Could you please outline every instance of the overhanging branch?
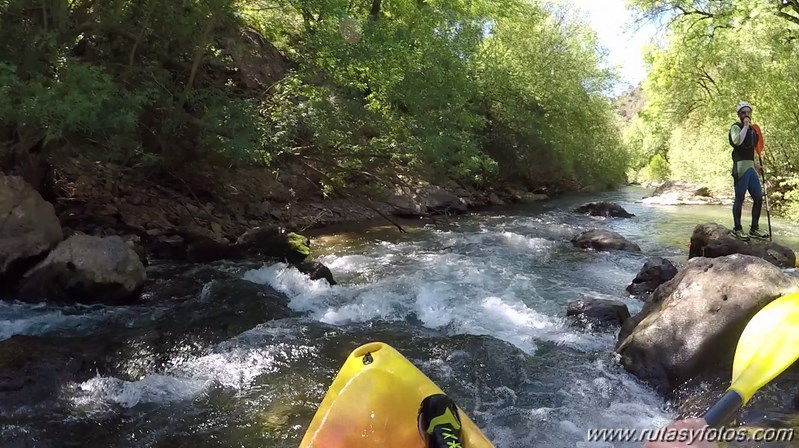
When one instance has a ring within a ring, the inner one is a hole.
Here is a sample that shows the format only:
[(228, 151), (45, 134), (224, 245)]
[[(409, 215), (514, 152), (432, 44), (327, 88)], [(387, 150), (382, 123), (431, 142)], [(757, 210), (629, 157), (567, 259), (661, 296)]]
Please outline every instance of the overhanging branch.
[(786, 8), (790, 8), (799, 15), (799, 0), (783, 0), (778, 8), (777, 16), (792, 22), (799, 25), (799, 17), (790, 14), (784, 11)]
[(777, 12), (777, 16), (790, 21), (798, 25), (799, 25), (799, 17), (794, 16), (781, 11)]

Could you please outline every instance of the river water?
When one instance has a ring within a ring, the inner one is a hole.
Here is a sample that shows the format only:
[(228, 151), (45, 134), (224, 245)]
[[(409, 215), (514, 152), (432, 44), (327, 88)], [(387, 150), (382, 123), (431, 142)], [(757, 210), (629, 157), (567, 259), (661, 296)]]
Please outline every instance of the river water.
[[(577, 447), (590, 428), (655, 428), (669, 423), (678, 410), (620, 367), (612, 352), (618, 331), (595, 331), (575, 325), (564, 316), (568, 302), (584, 296), (622, 300), (634, 315), (643, 305), (624, 291), (649, 256), (665, 256), (680, 265), (687, 261), (688, 242), (695, 224), (714, 221), (730, 226), (729, 206), (648, 206), (637, 201), (650, 191), (631, 186), (609, 193), (566, 196), (544, 202), (499, 208), (432, 225), (408, 225), (405, 235), (389, 225), (314, 236), (311, 251), (331, 269), (339, 285), (315, 282), (285, 265), (219, 263), (178, 269), (203, 287), (195, 296), (127, 307), (29, 305), (12, 302), (0, 303), (0, 347), (27, 334), (22, 351), (58, 346), (50, 361), (39, 363), (46, 372), (29, 373), (32, 381), (44, 383), (29, 389), (43, 397), (18, 396), (0, 405), (0, 445), (18, 447), (297, 447), (306, 427), (343, 360), (357, 345), (381, 340), (394, 346), (459, 403), (497, 447)], [(580, 252), (570, 244), (571, 237), (590, 228), (610, 228), (642, 246), (642, 252)], [(613, 200), (637, 216), (631, 219), (597, 218), (573, 213), (575, 207), (592, 200)], [(293, 316), (266, 321), (260, 284), (287, 295)], [(799, 227), (771, 217), (777, 241), (799, 249)], [(258, 284), (237, 281), (220, 296), (218, 273)], [(795, 415), (767, 409), (756, 418), (791, 420)], [(155, 266), (150, 271), (165, 278), (179, 271), (173, 267)], [(782, 394), (765, 390), (766, 406), (776, 406)], [(74, 367), (74, 357), (84, 356), (83, 364)], [(208, 298), (225, 297), (224, 306)], [(65, 369), (76, 375), (58, 374)]]

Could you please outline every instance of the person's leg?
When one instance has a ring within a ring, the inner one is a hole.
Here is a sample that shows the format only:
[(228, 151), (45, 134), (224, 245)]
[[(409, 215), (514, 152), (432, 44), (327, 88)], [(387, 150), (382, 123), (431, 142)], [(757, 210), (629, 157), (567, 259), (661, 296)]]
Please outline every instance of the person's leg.
[(742, 173), (741, 175), (735, 178), (734, 189), (735, 197), (733, 207), (734, 230), (742, 230), (741, 218), (743, 203), (745, 197), (747, 186), (746, 179)]
[(759, 220), (762, 209), (763, 199), (763, 192), (758, 174), (752, 170), (753, 172), (748, 183), (748, 190), (753, 200), (752, 219), (749, 235), (758, 238), (764, 239), (769, 237), (769, 233), (764, 231), (759, 230)]
[(757, 230), (759, 226), (759, 220), (762, 208), (763, 199), (762, 196), (762, 190), (757, 173), (752, 169), (750, 169), (748, 179), (748, 191), (753, 201), (752, 213), (751, 230)]

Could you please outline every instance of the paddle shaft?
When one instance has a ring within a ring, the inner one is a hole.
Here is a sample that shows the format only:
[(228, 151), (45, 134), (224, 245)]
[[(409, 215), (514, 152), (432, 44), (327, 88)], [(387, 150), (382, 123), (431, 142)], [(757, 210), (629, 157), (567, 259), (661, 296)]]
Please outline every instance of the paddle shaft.
[(703, 415), (704, 419), (710, 427), (718, 428), (728, 423), (742, 406), (743, 404), (743, 399), (737, 392), (730, 390)]
[(758, 154), (759, 161), (760, 163), (760, 167), (762, 171), (763, 185), (763, 195), (765, 203), (766, 209), (767, 217), (769, 232), (769, 241), (772, 241), (772, 232), (770, 216), (770, 212), (768, 203), (768, 199), (766, 187), (765, 172), (762, 160), (762, 157)]

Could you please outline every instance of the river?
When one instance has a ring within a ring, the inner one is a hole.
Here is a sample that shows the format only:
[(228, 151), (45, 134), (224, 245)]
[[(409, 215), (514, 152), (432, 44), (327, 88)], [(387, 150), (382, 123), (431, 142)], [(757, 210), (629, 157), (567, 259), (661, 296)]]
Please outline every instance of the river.
[[(544, 202), (503, 207), (432, 224), (408, 225), (404, 235), (391, 225), (320, 234), (313, 238), (312, 252), (331, 269), (339, 285), (314, 282), (288, 266), (226, 263), (180, 268), (180, 274), (205, 284), (195, 297), (128, 307), (30, 305), (13, 302), (0, 302), (0, 348), (16, 335), (31, 335), (21, 347), (58, 346), (51, 363), (38, 364), (49, 371), (30, 374), (45, 399), (20, 397), (0, 405), (0, 445), (16, 447), (296, 447), (335, 373), (352, 349), (369, 341), (384, 341), (394, 346), (456, 400), (498, 447), (577, 447), (589, 428), (655, 428), (669, 423), (676, 413), (675, 406), (619, 367), (613, 353), (617, 331), (591, 331), (574, 324), (564, 316), (568, 302), (586, 296), (621, 300), (634, 315), (643, 305), (624, 291), (649, 256), (666, 256), (678, 265), (686, 263), (690, 234), (697, 223), (715, 221), (730, 226), (729, 206), (648, 206), (637, 201), (650, 190), (627, 187), (610, 193), (568, 195)], [(257, 289), (242, 287), (240, 279), (226, 297), (237, 305), (221, 307), (208, 297), (220, 282), (212, 271), (269, 286), (287, 295), (296, 316), (263, 322)], [(615, 230), (642, 247), (642, 253), (577, 251), (568, 240), (578, 232), (596, 227)], [(593, 200), (614, 200), (636, 216), (630, 219), (596, 218), (573, 213), (574, 207)], [(799, 248), (799, 226), (771, 217), (776, 240), (795, 249)], [(796, 419), (793, 413), (766, 409), (757, 418)], [(174, 266), (152, 266), (149, 271), (164, 278), (178, 272)], [(76, 382), (58, 373), (60, 369), (82, 372), (85, 378)], [(93, 360), (91, 365), (73, 366), (76, 352)], [(102, 345), (94, 357), (85, 354)]]

